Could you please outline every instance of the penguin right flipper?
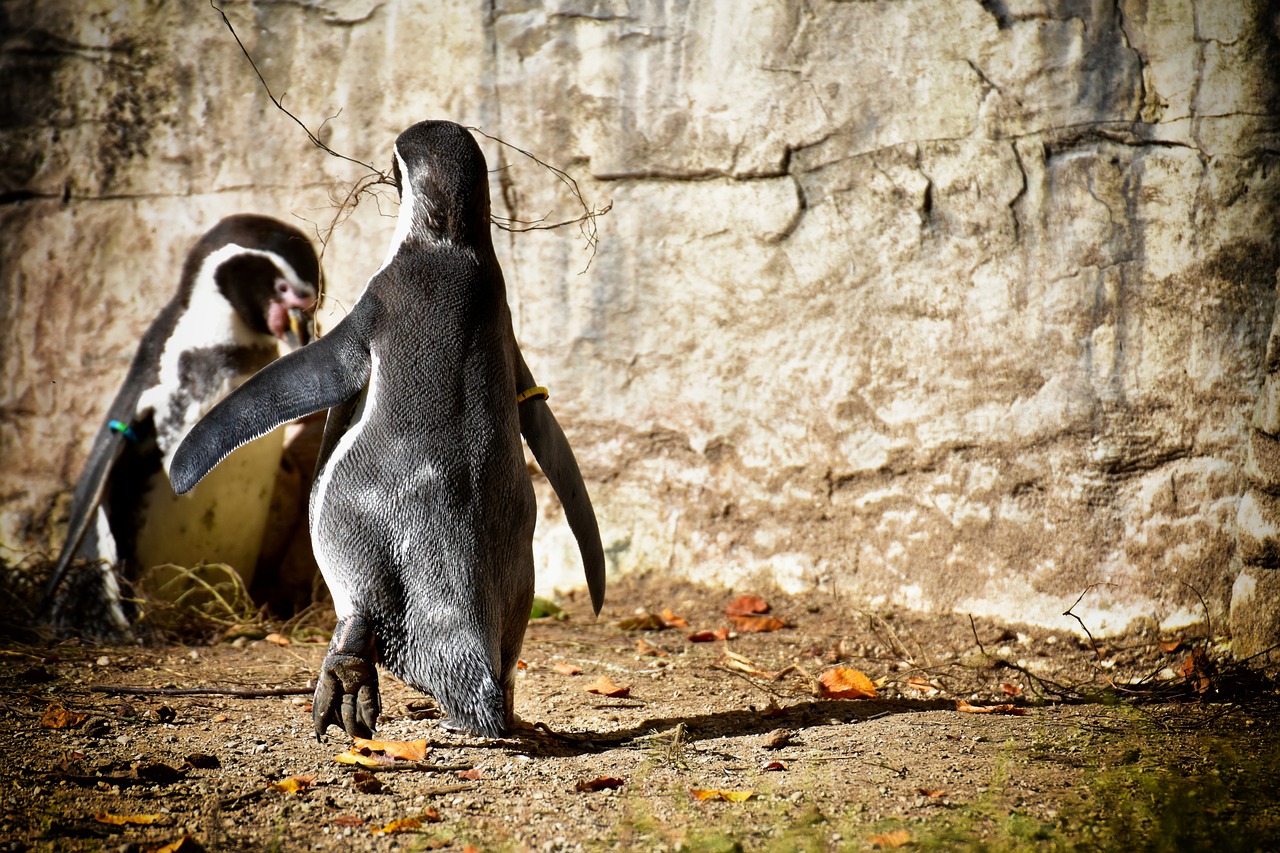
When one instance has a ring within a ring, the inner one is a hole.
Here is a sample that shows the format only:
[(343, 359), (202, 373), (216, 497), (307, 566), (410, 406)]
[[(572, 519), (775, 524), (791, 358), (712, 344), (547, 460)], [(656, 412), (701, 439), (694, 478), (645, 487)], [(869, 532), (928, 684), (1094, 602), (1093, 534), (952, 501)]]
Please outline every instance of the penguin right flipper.
[[(594, 611), (598, 616), (604, 599), (606, 582), (604, 554), (596, 517), (576, 459), (565, 435), (544, 398), (532, 397), (518, 404), (521, 432), (564, 508), (567, 521), (578, 543)], [(534, 379), (517, 345), (516, 349), (518, 392), (535, 387)]]
[(219, 403), (192, 428), (175, 453), (169, 474), (175, 493), (187, 493), (224, 458), (242, 445), (300, 417), (342, 404), (358, 394), (370, 378), (371, 358), (363, 318), (359, 306), (326, 336), (269, 364)]
[(156, 371), (153, 365), (158, 348), (163, 345), (162, 337), (173, 326), (175, 310), (171, 306), (166, 308), (144, 337), (120, 389), (109, 408), (104, 422), (95, 435), (90, 453), (73, 494), (67, 532), (58, 558), (36, 613), (40, 618), (52, 611), (57, 591), (90, 528), (94, 524), (113, 469), (119, 459), (127, 441), (133, 438), (132, 430), (139, 420), (150, 417), (151, 410), (139, 411), (138, 405), (145, 387), (154, 382)]

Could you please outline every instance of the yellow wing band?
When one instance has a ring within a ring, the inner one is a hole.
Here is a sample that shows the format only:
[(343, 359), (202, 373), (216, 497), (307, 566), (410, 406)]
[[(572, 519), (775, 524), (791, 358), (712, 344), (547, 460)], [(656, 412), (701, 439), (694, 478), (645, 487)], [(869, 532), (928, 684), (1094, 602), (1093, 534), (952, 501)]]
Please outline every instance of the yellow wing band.
[(545, 400), (549, 398), (549, 393), (547, 388), (543, 386), (534, 386), (518, 394), (516, 400), (517, 404), (522, 403), (529, 399), (538, 398)]

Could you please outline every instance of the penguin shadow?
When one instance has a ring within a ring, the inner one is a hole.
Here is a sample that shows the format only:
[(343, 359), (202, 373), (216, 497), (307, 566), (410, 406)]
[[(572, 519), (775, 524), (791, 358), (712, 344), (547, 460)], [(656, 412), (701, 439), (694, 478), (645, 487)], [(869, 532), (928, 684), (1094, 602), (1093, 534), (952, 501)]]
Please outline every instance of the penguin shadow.
[(677, 729), (682, 727), (679, 736), (686, 743), (743, 735), (761, 735), (786, 728), (799, 736), (805, 730), (830, 725), (860, 723), (892, 715), (955, 709), (954, 701), (944, 699), (809, 700), (770, 712), (750, 708), (684, 716), (654, 717), (625, 729), (596, 733), (578, 731), (571, 733), (558, 732), (545, 723), (517, 720), (511, 736), (471, 744), (467, 746), (501, 748), (513, 752), (550, 757), (568, 757), (602, 753), (620, 748), (635, 747), (646, 748), (674, 737)]

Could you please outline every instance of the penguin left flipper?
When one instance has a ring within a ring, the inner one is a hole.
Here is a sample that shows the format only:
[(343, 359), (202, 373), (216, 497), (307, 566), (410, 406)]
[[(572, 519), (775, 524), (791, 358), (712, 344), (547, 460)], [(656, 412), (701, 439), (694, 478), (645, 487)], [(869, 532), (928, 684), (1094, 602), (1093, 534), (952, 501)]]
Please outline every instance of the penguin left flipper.
[(363, 325), (369, 311), (361, 311), (361, 304), (326, 336), (269, 364), (220, 402), (192, 428), (177, 449), (170, 467), (170, 480), (176, 493), (184, 495), (228, 455), (242, 445), (300, 417), (345, 403), (361, 391), (370, 377), (371, 358)]
[[(518, 405), (521, 432), (564, 508), (567, 521), (578, 543), (594, 611), (598, 616), (604, 599), (606, 583), (604, 554), (596, 517), (576, 459), (565, 435), (544, 398), (531, 397)], [(536, 383), (517, 345), (516, 350), (518, 391), (533, 388)]]

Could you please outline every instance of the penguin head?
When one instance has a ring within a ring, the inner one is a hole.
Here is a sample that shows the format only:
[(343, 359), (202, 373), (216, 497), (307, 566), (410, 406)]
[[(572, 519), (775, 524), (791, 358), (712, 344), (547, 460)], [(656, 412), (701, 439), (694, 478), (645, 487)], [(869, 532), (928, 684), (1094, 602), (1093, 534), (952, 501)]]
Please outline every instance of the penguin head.
[(460, 245), (489, 244), (491, 240), (489, 225), (490, 203), (486, 162), (478, 144), (466, 129), (450, 121), (430, 120), (417, 123), (400, 134), (395, 143), (393, 162), (393, 172), (401, 200), (401, 227), (404, 239), (429, 243), (445, 240)]
[(241, 321), (253, 332), (272, 336), (295, 347), (306, 344), (311, 338), (311, 317), (318, 297), (320, 281), (319, 263), (311, 243), (299, 230), (272, 218), (248, 213), (224, 218), (200, 240), (189, 256), (184, 274), (184, 286), (191, 286), (197, 277), (211, 275), (219, 292), (234, 309)]

